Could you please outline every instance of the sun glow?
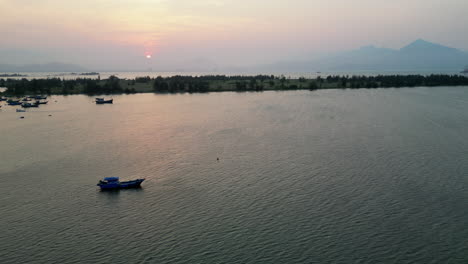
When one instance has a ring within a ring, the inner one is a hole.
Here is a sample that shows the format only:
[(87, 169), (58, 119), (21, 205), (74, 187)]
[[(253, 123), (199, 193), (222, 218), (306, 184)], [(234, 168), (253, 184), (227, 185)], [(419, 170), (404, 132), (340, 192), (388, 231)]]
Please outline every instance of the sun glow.
[(147, 55), (146, 56), (147, 59), (151, 59), (152, 56), (149, 54)]

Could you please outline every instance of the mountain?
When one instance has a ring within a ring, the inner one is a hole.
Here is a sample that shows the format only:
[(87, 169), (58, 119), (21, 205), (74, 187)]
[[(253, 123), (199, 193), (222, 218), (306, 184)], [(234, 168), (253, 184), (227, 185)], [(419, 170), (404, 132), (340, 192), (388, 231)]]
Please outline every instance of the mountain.
[(52, 63), (40, 64), (17, 65), (4, 64), (0, 64), (0, 72), (81, 72), (88, 71), (83, 67), (78, 65), (61, 63), (57, 62), (50, 62)]
[(453, 71), (459, 71), (468, 65), (468, 53), (459, 50), (419, 39), (398, 50), (370, 46), (362, 47), (356, 50), (349, 51), (327, 56), (320, 59), (299, 61), (280, 62), (270, 66), (270, 70), (276, 70), (285, 71), (285, 70), (302, 72), (311, 71)]
[(420, 39), (400, 49), (396, 66), (401, 65), (402, 67), (406, 66), (407, 69), (419, 69), (426, 70), (434, 69), (461, 70), (464, 66), (468, 64), (468, 54), (460, 50), (429, 42)]
[(434, 52), (453, 53), (457, 53), (462, 51), (456, 50), (458, 49), (447, 47), (442, 45), (429, 42), (422, 39), (419, 39), (415, 41), (400, 49), (401, 52), (406, 53), (425, 53)]

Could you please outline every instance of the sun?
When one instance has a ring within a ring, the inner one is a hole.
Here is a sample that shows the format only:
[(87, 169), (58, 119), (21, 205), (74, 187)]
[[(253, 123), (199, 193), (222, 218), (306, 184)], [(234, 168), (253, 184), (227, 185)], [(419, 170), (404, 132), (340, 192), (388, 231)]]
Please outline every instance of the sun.
[(151, 59), (152, 56), (149, 54), (147, 55), (146, 56), (147, 59)]

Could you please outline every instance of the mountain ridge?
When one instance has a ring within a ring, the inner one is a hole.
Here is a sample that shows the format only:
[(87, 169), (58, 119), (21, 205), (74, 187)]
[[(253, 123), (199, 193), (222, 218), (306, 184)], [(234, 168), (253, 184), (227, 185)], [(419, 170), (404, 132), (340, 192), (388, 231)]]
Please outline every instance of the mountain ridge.
[(430, 42), (422, 39), (418, 39), (399, 49), (393, 49), (376, 47), (372, 45), (364, 46), (357, 49), (339, 53), (314, 60), (295, 61), (279, 62), (270, 66), (270, 70), (289, 70), (305, 72), (308, 71), (421, 71), (462, 70), (468, 63), (468, 53), (457, 49)]

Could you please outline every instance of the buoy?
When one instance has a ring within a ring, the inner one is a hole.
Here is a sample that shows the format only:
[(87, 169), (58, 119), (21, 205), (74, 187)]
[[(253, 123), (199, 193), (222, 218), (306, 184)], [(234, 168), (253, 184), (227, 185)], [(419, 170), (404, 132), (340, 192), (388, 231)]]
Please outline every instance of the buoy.
[(218, 156), (217, 161), (219, 161), (219, 157)]
[(48, 115), (49, 117), (53, 115)]
[(24, 119), (24, 116), (21, 116), (20, 119)]

